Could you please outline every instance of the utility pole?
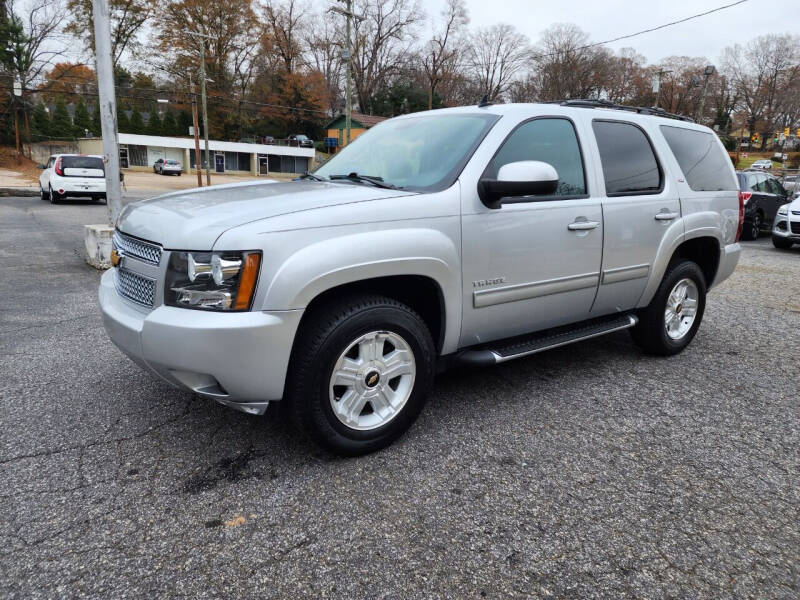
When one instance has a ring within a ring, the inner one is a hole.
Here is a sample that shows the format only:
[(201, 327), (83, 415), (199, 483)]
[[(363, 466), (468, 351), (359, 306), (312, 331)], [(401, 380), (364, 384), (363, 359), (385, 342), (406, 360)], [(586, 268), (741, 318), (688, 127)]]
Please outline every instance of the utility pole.
[(197, 177), (198, 187), (202, 187), (202, 162), (199, 141), (199, 132), (196, 96), (192, 78), (190, 73), (190, 87), (192, 98), (193, 134), (194, 132), (195, 149), (196, 173)]
[(715, 72), (715, 67), (712, 65), (707, 65), (704, 71), (704, 80), (700, 100), (698, 118), (698, 122), (702, 124), (704, 119), (704, 114), (706, 98), (708, 83), (710, 78)]
[(16, 77), (13, 86), (13, 91), (14, 95), (12, 99), (12, 103), (14, 112), (15, 143), (16, 157), (16, 164), (21, 164), (22, 149), (21, 145), (19, 127), (19, 102), (22, 97), (22, 88), (21, 83)]
[(92, 0), (93, 11), (96, 64), (99, 98), (99, 103), (105, 171), (107, 205), (109, 213), (110, 224), (114, 225), (121, 210), (120, 166), (117, 127), (117, 118), (114, 85), (108, 0)]
[(331, 11), (341, 14), (346, 17), (346, 35), (345, 48), (342, 52), (341, 57), (346, 63), (346, 107), (345, 111), (346, 145), (350, 144), (351, 138), (352, 116), (352, 50), (351, 31), (353, 19), (364, 20), (365, 17), (355, 15), (352, 11), (352, 0), (336, 0), (342, 2), (346, 5), (346, 9), (335, 7), (331, 7)]
[(206, 78), (205, 44), (204, 39), (210, 39), (215, 40), (219, 37), (205, 34), (205, 33), (188, 30), (184, 30), (185, 33), (202, 38), (201, 43), (201, 61), (200, 65), (201, 71), (201, 96), (203, 123), (205, 146), (206, 172), (206, 185), (211, 186), (210, 177), (209, 140), (209, 133), (207, 109)]
[(660, 96), (661, 84), (663, 76), (672, 72), (671, 70), (665, 70), (661, 67), (656, 74), (656, 80), (653, 85), (653, 91), (656, 95), (655, 108), (659, 108), (660, 100)]

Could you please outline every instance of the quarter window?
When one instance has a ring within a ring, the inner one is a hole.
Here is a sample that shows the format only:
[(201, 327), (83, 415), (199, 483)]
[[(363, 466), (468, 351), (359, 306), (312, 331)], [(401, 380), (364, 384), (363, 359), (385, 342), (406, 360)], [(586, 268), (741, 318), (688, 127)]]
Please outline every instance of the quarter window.
[(736, 190), (736, 182), (730, 176), (730, 161), (720, 147), (715, 135), (707, 132), (678, 127), (661, 125), (661, 130), (670, 148), (677, 160), (689, 187), (694, 191), (729, 191)]
[(618, 121), (593, 121), (593, 127), (600, 154), (607, 196), (649, 194), (658, 193), (662, 187), (662, 172), (647, 136), (640, 128), (632, 124)]
[(559, 183), (556, 192), (548, 197), (573, 197), (586, 195), (586, 187), (582, 157), (576, 133), (572, 124), (569, 120), (558, 118), (543, 118), (525, 122), (510, 134), (487, 167), (484, 177), (495, 179), (500, 168), (509, 163), (521, 161), (540, 161), (552, 165), (558, 173)]

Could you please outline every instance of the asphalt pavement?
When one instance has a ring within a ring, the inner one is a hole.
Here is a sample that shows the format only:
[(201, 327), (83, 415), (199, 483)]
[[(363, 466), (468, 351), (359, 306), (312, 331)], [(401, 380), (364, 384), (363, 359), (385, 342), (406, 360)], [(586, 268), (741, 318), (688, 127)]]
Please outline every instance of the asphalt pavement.
[(0, 598), (623, 598), (708, 597), (799, 598), (800, 591), (800, 249), (776, 251), (767, 238), (746, 243), (737, 272), (709, 296), (705, 318), (696, 340), (682, 355), (666, 359), (643, 356), (624, 332), (490, 368), (452, 371), (438, 377), (436, 391), (416, 425), (390, 449), (358, 459), (335, 459), (306, 442), (274, 415), (251, 417), (173, 389), (142, 371), (111, 344), (104, 333), (95, 295), (100, 274), (83, 262), (82, 224), (105, 221), (105, 207), (77, 202), (54, 206), (33, 198), (0, 198), (0, 474), (3, 514), (0, 524)]

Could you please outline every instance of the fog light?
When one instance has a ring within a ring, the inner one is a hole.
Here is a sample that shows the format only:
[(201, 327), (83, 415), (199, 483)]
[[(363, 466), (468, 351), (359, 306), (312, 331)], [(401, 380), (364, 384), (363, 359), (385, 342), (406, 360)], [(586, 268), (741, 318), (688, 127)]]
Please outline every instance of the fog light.
[(777, 229), (782, 231), (786, 231), (787, 229), (787, 223), (784, 221), (779, 221), (776, 226)]

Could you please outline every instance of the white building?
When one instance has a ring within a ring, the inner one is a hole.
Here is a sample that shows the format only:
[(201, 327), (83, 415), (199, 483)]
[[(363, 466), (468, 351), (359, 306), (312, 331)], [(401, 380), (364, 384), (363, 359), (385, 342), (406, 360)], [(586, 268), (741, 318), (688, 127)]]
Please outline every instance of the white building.
[[(269, 145), (209, 140), (209, 154), (211, 170), (218, 173), (265, 175), (272, 173), (304, 173), (310, 169), (316, 151), (312, 148), (304, 148), (276, 145)], [(169, 137), (119, 133), (120, 155), (121, 168), (135, 170), (150, 170), (159, 158), (179, 160), (185, 174), (195, 167), (195, 144), (193, 138)], [(102, 154), (102, 140), (98, 138), (83, 138), (78, 140), (79, 152), (85, 154)], [(201, 161), (205, 161), (205, 142), (200, 140)]]

